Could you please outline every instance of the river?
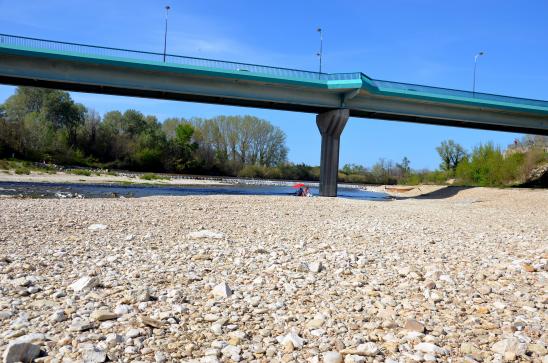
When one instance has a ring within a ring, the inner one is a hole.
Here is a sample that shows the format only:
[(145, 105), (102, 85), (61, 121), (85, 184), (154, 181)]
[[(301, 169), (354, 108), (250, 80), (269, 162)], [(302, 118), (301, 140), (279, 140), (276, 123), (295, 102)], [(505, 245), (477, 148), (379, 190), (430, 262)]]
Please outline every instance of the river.
[[(291, 196), (295, 194), (295, 190), (291, 186), (271, 185), (254, 185), (242, 184), (181, 186), (167, 185), (134, 185), (75, 183), (12, 182), (0, 181), (0, 195), (28, 198), (107, 198), (111, 197), (126, 198), (131, 198), (153, 196), (176, 196), (199, 195), (264, 195)], [(356, 188), (347, 188), (339, 186), (338, 196), (344, 198), (370, 200), (389, 200), (388, 194), (366, 191)], [(312, 194), (316, 196), (320, 193), (316, 187), (311, 187)]]

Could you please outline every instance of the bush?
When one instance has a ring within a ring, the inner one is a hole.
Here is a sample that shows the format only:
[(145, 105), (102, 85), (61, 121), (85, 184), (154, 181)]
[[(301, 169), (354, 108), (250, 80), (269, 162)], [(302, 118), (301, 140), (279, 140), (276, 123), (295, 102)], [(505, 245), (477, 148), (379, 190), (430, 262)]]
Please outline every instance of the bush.
[(73, 170), (69, 170), (68, 173), (76, 175), (87, 176), (91, 176), (91, 171), (83, 169), (71, 169)]
[(156, 174), (152, 173), (148, 173), (141, 175), (140, 178), (146, 180), (168, 180), (171, 178), (164, 176), (160, 176)]
[(19, 175), (29, 175), (31, 171), (28, 168), (24, 167), (18, 167), (15, 169), (15, 173)]
[(5, 160), (0, 160), (0, 169), (7, 170), (11, 169), (10, 168), (10, 165), (9, 161)]

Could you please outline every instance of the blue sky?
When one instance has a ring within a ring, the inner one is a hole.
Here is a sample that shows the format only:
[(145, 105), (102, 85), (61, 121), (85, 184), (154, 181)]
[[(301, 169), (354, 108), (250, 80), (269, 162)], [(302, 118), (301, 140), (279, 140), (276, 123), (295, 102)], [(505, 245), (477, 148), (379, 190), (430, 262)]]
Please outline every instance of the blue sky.
[[(487, 54), (478, 61), (477, 91), (548, 100), (548, 2), (544, 0), (468, 1), (362, 1), (260, 1), (108, 0), (0, 0), (0, 33), (159, 52), (163, 50), (164, 5), (172, 5), (169, 16), (168, 53), (314, 70), (319, 67), (316, 55), (319, 45), (317, 26), (324, 28), (324, 72), (363, 72), (374, 78), (471, 90), (474, 55), (481, 50)], [(435, 168), (440, 163), (434, 149), (444, 139), (452, 138), (467, 148), (489, 140), (504, 147), (520, 135), (516, 134), (351, 118), (342, 136), (341, 164), (356, 163), (370, 166), (381, 157), (398, 161), (407, 155), (413, 168)], [(249, 114), (267, 119), (286, 131), (290, 161), (319, 164), (320, 138), (314, 115), (309, 114), (77, 93), (71, 93), (74, 99), (103, 114), (109, 110), (133, 108), (160, 118)], [(13, 93), (14, 87), (0, 85), (0, 103)]]

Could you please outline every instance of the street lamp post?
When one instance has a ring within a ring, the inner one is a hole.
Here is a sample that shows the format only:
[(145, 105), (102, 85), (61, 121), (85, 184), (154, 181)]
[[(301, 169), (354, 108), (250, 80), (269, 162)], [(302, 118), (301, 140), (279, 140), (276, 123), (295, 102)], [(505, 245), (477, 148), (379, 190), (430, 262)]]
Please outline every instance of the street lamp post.
[(473, 82), (473, 95), (475, 98), (475, 91), (476, 77), (476, 73), (477, 61), (479, 57), (484, 55), (485, 53), (482, 51), (481, 51), (475, 55), (474, 60), (474, 65)]
[(320, 77), (321, 79), (322, 68), (322, 64), (323, 46), (323, 35), (322, 30), (321, 28), (317, 28), (317, 32), (319, 32), (320, 36), (320, 48), (318, 53), (317, 54), (318, 58), (319, 56), (319, 71)]
[(166, 11), (165, 20), (165, 25), (164, 44), (163, 60), (164, 64), (166, 60), (166, 56), (167, 38), (167, 33), (168, 17), (168, 13), (170, 9), (170, 6), (168, 5), (166, 6), (165, 7)]

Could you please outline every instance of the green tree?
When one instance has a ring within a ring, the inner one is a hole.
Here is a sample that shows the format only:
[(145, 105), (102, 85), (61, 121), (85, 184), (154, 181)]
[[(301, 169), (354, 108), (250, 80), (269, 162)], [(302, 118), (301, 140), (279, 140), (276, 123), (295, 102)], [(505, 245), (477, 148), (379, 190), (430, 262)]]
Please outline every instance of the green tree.
[(444, 140), (436, 149), (442, 161), (440, 165), (441, 169), (447, 172), (454, 173), (458, 165), (466, 156), (466, 152), (462, 146), (456, 143), (452, 140)]

